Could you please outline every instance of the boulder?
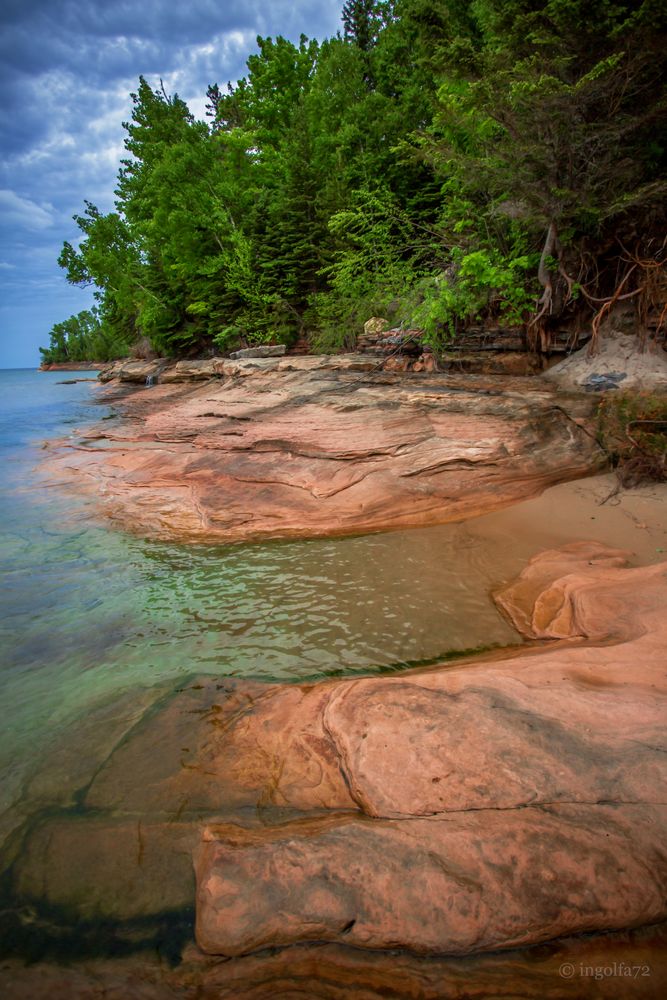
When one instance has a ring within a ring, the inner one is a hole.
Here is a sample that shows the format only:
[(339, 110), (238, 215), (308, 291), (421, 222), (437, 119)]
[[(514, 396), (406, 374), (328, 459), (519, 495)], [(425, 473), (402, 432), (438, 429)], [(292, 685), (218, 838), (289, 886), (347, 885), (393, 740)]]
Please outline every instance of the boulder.
[(389, 326), (389, 321), (380, 317), (371, 317), (365, 322), (363, 327), (364, 333), (364, 337), (373, 337), (384, 332)]
[(115, 362), (101, 371), (98, 377), (102, 383), (117, 380), (123, 383), (131, 383), (145, 385), (151, 380), (156, 380), (168, 363), (164, 358), (155, 360), (123, 360)]
[(159, 382), (164, 383), (191, 382), (204, 381), (221, 376), (223, 372), (223, 358), (211, 358), (210, 359), (182, 361), (164, 368), (159, 375)]

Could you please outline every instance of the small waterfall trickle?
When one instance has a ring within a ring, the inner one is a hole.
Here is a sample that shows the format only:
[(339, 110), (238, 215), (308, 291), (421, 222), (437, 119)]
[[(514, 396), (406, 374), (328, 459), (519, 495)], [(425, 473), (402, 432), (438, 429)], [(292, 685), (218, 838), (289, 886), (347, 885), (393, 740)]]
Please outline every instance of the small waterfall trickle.
[(154, 384), (155, 386), (156, 376), (152, 374), (150, 374), (146, 377), (146, 381), (145, 383), (146, 387), (152, 387)]

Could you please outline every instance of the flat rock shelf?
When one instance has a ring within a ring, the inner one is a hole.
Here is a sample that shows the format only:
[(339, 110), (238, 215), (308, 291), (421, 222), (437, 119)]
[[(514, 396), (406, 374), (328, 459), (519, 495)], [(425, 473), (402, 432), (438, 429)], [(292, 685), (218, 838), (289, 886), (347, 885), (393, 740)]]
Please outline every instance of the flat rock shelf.
[(159, 384), (141, 390), (110, 387), (108, 400), (117, 406), (121, 420), (95, 429), (51, 453), (47, 463), (48, 474), (87, 490), (98, 499), (101, 510), (122, 527), (152, 537), (231, 541), (345, 535), (462, 520), (535, 495), (556, 482), (583, 476), (602, 466), (603, 459), (587, 421), (594, 407), (590, 399), (576, 399), (569, 408), (551, 385), (530, 378), (388, 374), (372, 370), (363, 355), (338, 358), (300, 357), (226, 361), (201, 384)]
[[(9, 1000), (114, 997), (142, 1000), (295, 997), (341, 1000), (531, 997), (658, 997), (667, 994), (666, 737), (667, 562), (661, 561), (667, 535), (658, 491), (632, 505), (604, 506), (615, 490), (609, 479), (583, 480), (603, 463), (592, 424), (594, 399), (562, 393), (538, 378), (387, 373), (353, 355), (338, 358), (280, 357), (182, 363), (147, 374), (141, 361), (116, 366), (101, 400), (114, 411), (95, 427), (76, 430), (45, 448), (41, 471), (60, 496), (81, 495), (87, 524), (106, 525), (104, 546), (130, 539), (128, 581), (141, 580), (148, 545), (151, 586), (137, 588), (136, 624), (126, 623), (130, 651), (141, 636), (156, 644), (153, 681), (111, 693), (46, 739), (38, 762), (24, 774), (4, 841), (1, 930), (11, 956), (0, 967), (0, 982)], [(486, 652), (465, 652), (464, 622), (449, 653), (423, 659), (417, 668), (385, 658), (405, 621), (424, 623), (458, 595), (462, 617), (487, 603)], [(348, 563), (355, 552), (380, 600), (377, 622), (352, 586)], [(406, 586), (418, 588), (420, 569), (440, 598), (419, 613), (400, 602)], [(238, 609), (203, 589), (207, 581), (233, 578), (239, 565)], [(277, 592), (263, 588), (250, 570), (249, 552), (273, 570)], [(469, 572), (485, 595), (480, 603), (455, 581)], [(276, 645), (276, 672), (256, 670), (267, 645)], [(299, 618), (299, 572), (314, 590)], [(178, 624), (178, 644), (164, 638), (160, 615)], [(336, 640), (320, 673), (315, 668), (327, 635)], [(357, 650), (358, 636), (373, 628), (372, 654)], [(383, 570), (405, 558), (399, 587)], [(340, 613), (340, 631), (332, 631), (324, 600)], [(113, 670), (135, 655), (117, 643)], [(305, 673), (304, 656), (310, 622), (316, 634)], [(281, 597), (283, 586), (296, 591), (296, 605)]]

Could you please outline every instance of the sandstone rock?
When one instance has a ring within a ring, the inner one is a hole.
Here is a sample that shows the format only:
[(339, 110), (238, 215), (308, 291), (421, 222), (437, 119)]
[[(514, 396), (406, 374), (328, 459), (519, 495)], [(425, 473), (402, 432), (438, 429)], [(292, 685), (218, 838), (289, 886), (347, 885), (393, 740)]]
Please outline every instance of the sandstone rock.
[(520, 326), (498, 327), (481, 326), (473, 327), (458, 331), (455, 339), (447, 349), (454, 351), (460, 351), (465, 353), (482, 351), (505, 352), (525, 352), (527, 346), (524, 329)]
[(435, 820), (416, 819), (372, 823), (354, 818), (315, 820), (259, 833), (228, 828), (206, 829), (197, 857), (197, 942), (205, 952), (230, 956), (309, 940), (336, 941), (363, 948), (405, 948), (414, 953), (462, 954), (543, 941), (570, 933), (635, 926), (666, 918), (667, 865), (662, 852), (667, 806), (558, 806), (521, 812), (486, 810)]
[[(364, 370), (370, 360), (349, 355), (338, 359), (262, 358), (220, 362), (223, 379), (197, 387), (162, 385), (126, 396), (119, 404), (129, 420), (100, 427), (96, 434), (102, 443), (74, 444), (59, 453), (53, 466), (57, 476), (94, 491), (104, 512), (124, 526), (157, 537), (182, 537), (236, 541), (266, 537), (312, 537), (441, 523), (476, 515), (536, 494), (557, 481), (584, 475), (603, 459), (591, 436), (565, 415), (560, 403), (544, 384), (526, 379), (434, 375), (427, 379)], [(120, 368), (120, 378), (145, 380), (148, 369), (144, 362), (133, 362)]]
[(96, 371), (106, 366), (106, 362), (71, 362), (47, 363), (42, 363), (39, 367), (38, 371)]
[(114, 748), (139, 720), (147, 709), (166, 693), (164, 689), (157, 687), (117, 694), (112, 700), (90, 708), (85, 717), (72, 723), (47, 746), (42, 764), (26, 783), (25, 796), (30, 804), (69, 806), (74, 805), (76, 793), (85, 788)]
[(371, 326), (364, 330), (364, 334), (358, 337), (356, 343), (356, 351), (379, 356), (402, 357), (408, 357), (415, 358), (421, 353), (423, 332), (421, 329), (408, 329), (398, 328), (392, 329), (376, 328), (386, 321), (378, 320), (377, 326)]
[(154, 819), (83, 816), (47, 819), (33, 830), (27, 838), (21, 855), (14, 867), (13, 888), (21, 899), (63, 909), (72, 918), (82, 920), (106, 919), (123, 921), (161, 914), (191, 905), (193, 897), (192, 852), (200, 837), (200, 825), (197, 821), (184, 822), (168, 817)]
[(203, 381), (223, 375), (223, 358), (212, 358), (202, 360), (180, 361), (173, 365), (164, 368), (159, 375), (160, 383), (192, 382)]
[[(383, 370), (391, 372), (405, 372), (409, 370), (410, 366), (410, 362), (408, 358), (402, 357), (390, 357), (383, 363)], [(423, 368), (417, 369), (413, 366), (413, 370), (423, 370)]]
[[(85, 798), (85, 805), (95, 810), (121, 810), (182, 814), (184, 810), (211, 814), (242, 808), (297, 808), (305, 811), (320, 808), (354, 808), (355, 804), (347, 790), (332, 741), (323, 727), (323, 709), (331, 692), (331, 685), (266, 685), (228, 679), (223, 681), (203, 677), (168, 701), (161, 713), (147, 717), (115, 751), (98, 773)], [(153, 752), (159, 744), (160, 754)]]
[(532, 561), (519, 582), (498, 597), (521, 630), (533, 631), (534, 609), (551, 608), (550, 593), (561, 594), (565, 584), (581, 593), (567, 616), (558, 611), (559, 635), (575, 638), (586, 634), (599, 643), (615, 638), (613, 657), (602, 647), (569, 646), (489, 664), (482, 662), (435, 671), (322, 683), (310, 686), (250, 684), (239, 680), (204, 679), (167, 701), (162, 711), (146, 717), (111, 755), (89, 788), (84, 804), (93, 809), (220, 812), (231, 808), (359, 809), (374, 817), (422, 816), (475, 808), (512, 808), (542, 803), (611, 800), (659, 802), (667, 774), (662, 750), (665, 703), (664, 678), (654, 676), (665, 631), (658, 618), (665, 589), (664, 565), (622, 570), (623, 555), (600, 545), (576, 544)]
[(148, 379), (154, 379), (159, 375), (162, 366), (159, 362), (153, 361), (139, 361), (125, 362), (118, 372), (117, 376), (121, 382), (125, 382), (145, 384)]
[(98, 374), (98, 380), (103, 383), (110, 382), (117, 379), (120, 371), (125, 361), (120, 361), (115, 361), (103, 366)]
[(415, 956), (396, 950), (385, 952), (318, 943), (275, 949), (227, 961), (206, 957), (194, 945), (186, 948), (179, 964), (171, 967), (148, 953), (113, 959), (91, 958), (60, 965), (50, 961), (27, 965), (17, 960), (4, 960), (0, 972), (3, 1000), (129, 1000), (267, 1000), (388, 1000), (472, 1000), (514, 1000), (518, 997), (558, 1000), (576, 996), (577, 1000), (655, 1000), (667, 993), (667, 928), (663, 924), (631, 931), (566, 938), (540, 947), (466, 956)]
[(114, 362), (99, 373), (98, 378), (103, 383), (115, 380), (125, 383), (133, 383), (145, 385), (148, 379), (156, 379), (168, 363), (164, 358), (154, 360), (123, 360)]
[(524, 351), (497, 351), (487, 350), (476, 352), (465, 352), (451, 349), (444, 352), (441, 359), (441, 369), (446, 370), (493, 375), (531, 376), (540, 373), (543, 367), (541, 359), (538, 355)]
[(286, 344), (277, 344), (275, 345), (266, 345), (242, 349), (231, 353), (230, 358), (234, 360), (257, 358), (262, 358), (279, 357), (284, 355), (286, 351)]
[[(212, 677), (189, 683), (127, 731), (91, 785), (78, 815), (47, 815), (30, 829), (12, 872), (13, 888), (24, 902), (58, 908), (72, 919), (124, 921), (152, 919), (193, 904), (191, 853), (196, 852), (198, 941), (213, 955), (239, 956), (265, 948), (286, 947), (283, 958), (238, 958), (210, 980), (211, 996), (240, 996), (277, 971), (291, 990), (290, 949), (328, 940), (327, 967), (339, 969), (356, 1000), (350, 954), (369, 949), (377, 954), (357, 971), (379, 991), (392, 961), (384, 950), (405, 949), (404, 983), (433, 983), (433, 998), (442, 984), (428, 978), (444, 959), (418, 956), (488, 952), (490, 965), (470, 965), (460, 981), (450, 960), (436, 969), (464, 996), (478, 982), (478, 996), (500, 996), (482, 970), (495, 968), (498, 948), (524, 947), (570, 934), (627, 928), (666, 918), (667, 879), (663, 847), (667, 809), (664, 803), (667, 687), (663, 666), (666, 635), (667, 563), (627, 569), (620, 551), (582, 542), (532, 559), (519, 580), (498, 596), (506, 611), (528, 634), (562, 637), (544, 646), (406, 674), (301, 685), (267, 685)], [(532, 951), (517, 963), (522, 996), (541, 989)], [(318, 967), (297, 950), (300, 984), (318, 982)]]
[[(533, 559), (518, 581), (498, 595), (503, 606), (524, 632), (562, 637), (554, 644), (406, 674), (299, 685), (265, 685), (232, 679), (202, 678), (174, 694), (123, 738), (91, 784), (79, 820), (48, 820), (31, 835), (17, 869), (18, 886), (32, 897), (104, 913), (111, 878), (118, 882), (115, 915), (148, 911), (158, 897), (172, 848), (162, 825), (166, 816), (176, 825), (178, 898), (186, 906), (185, 856), (208, 817), (209, 832), (198, 859), (201, 944), (228, 955), (315, 938), (374, 948), (392, 947), (453, 952), (529, 944), (558, 935), (627, 926), (664, 918), (659, 888), (667, 877), (659, 851), (665, 824), (667, 682), (662, 668), (666, 634), (667, 563), (626, 569), (622, 553), (597, 544), (578, 543)], [(138, 820), (151, 861), (135, 875)], [(81, 886), (98, 881), (97, 867), (107, 866), (106, 851), (115, 859), (89, 900)], [(72, 881), (66, 873), (82, 853), (81, 873)], [(134, 876), (142, 889), (133, 903)]]
[[(581, 542), (532, 561), (520, 582), (502, 595), (507, 609), (524, 607), (516, 622), (558, 622), (557, 635), (593, 635), (596, 646), (567, 644), (500, 661), (393, 677), (334, 682), (318, 686), (323, 697), (316, 703), (358, 813), (307, 819), (259, 832), (225, 826), (208, 829), (198, 856), (198, 939), (204, 950), (229, 955), (316, 938), (366, 947), (455, 952), (513, 946), (569, 933), (631, 926), (664, 918), (667, 873), (660, 847), (665, 827), (665, 727), (667, 687), (660, 662), (667, 629), (663, 608), (667, 589), (667, 564), (631, 569), (620, 568), (621, 553)], [(230, 738), (240, 759), (249, 751), (272, 760), (275, 772), (298, 769), (302, 755), (294, 727), (276, 755), (278, 722), (272, 702), (282, 696), (278, 687)], [(208, 756), (207, 765), (225, 775), (231, 758)], [(317, 721), (307, 712), (303, 730), (313, 732)], [(548, 597), (568, 591), (566, 603)]]

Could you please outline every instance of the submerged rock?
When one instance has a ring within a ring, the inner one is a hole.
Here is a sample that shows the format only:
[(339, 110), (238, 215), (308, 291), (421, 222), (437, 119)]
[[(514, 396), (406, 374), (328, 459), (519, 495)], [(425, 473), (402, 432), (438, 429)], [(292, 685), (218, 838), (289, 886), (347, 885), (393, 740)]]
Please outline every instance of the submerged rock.
[(523, 633), (552, 643), (396, 675), (297, 685), (253, 682), (209, 676), (188, 684), (147, 713), (122, 738), (81, 795), (79, 815), (46, 815), (29, 833), (11, 876), (21, 898), (90, 919), (136, 920), (191, 906), (196, 896), (190, 860), (195, 856), (198, 945), (206, 952), (237, 957), (267, 947), (290, 947), (314, 940), (377, 950), (402, 948), (413, 954), (465, 954), (534, 944), (573, 933), (616, 930), (667, 919), (667, 869), (664, 859), (667, 689), (665, 674), (667, 563), (628, 569), (623, 553), (595, 543), (575, 543), (533, 558), (519, 579), (500, 593), (497, 600)]
[(194, 946), (186, 949), (181, 962), (172, 967), (146, 951), (126, 958), (81, 960), (62, 966), (54, 962), (27, 964), (15, 960), (3, 962), (0, 974), (4, 1000), (88, 1000), (99, 996), (137, 1000), (293, 1000), (444, 1000), (513, 1000), (530, 997), (553, 1000), (575, 997), (579, 1000), (654, 1000), (667, 993), (667, 926), (663, 924), (626, 932), (570, 937), (542, 946), (463, 956), (418, 956), (399, 950), (381, 952), (335, 944), (309, 943), (282, 949), (271, 949), (228, 961), (203, 956)]
[[(520, 580), (502, 595), (503, 604), (520, 625), (530, 619), (534, 634), (566, 636), (570, 644), (500, 661), (396, 677), (334, 682), (322, 704), (322, 722), (358, 812), (294, 822), (259, 831), (231, 826), (206, 827), (197, 857), (197, 931), (200, 948), (217, 954), (236, 955), (264, 947), (317, 939), (370, 948), (402, 947), (417, 952), (463, 953), (533, 943), (567, 934), (632, 926), (667, 918), (667, 869), (661, 847), (667, 825), (665, 743), (666, 686), (661, 661), (667, 630), (662, 608), (667, 592), (667, 564), (624, 570), (620, 553), (596, 545), (576, 544), (533, 560)], [(291, 792), (296, 761), (302, 761), (301, 740), (316, 724), (309, 713), (276, 756), (265, 739), (279, 689), (244, 722), (242, 740), (257, 743), (279, 774), (289, 772)], [(574, 646), (572, 640), (587, 635), (601, 643), (615, 637), (617, 645)]]

